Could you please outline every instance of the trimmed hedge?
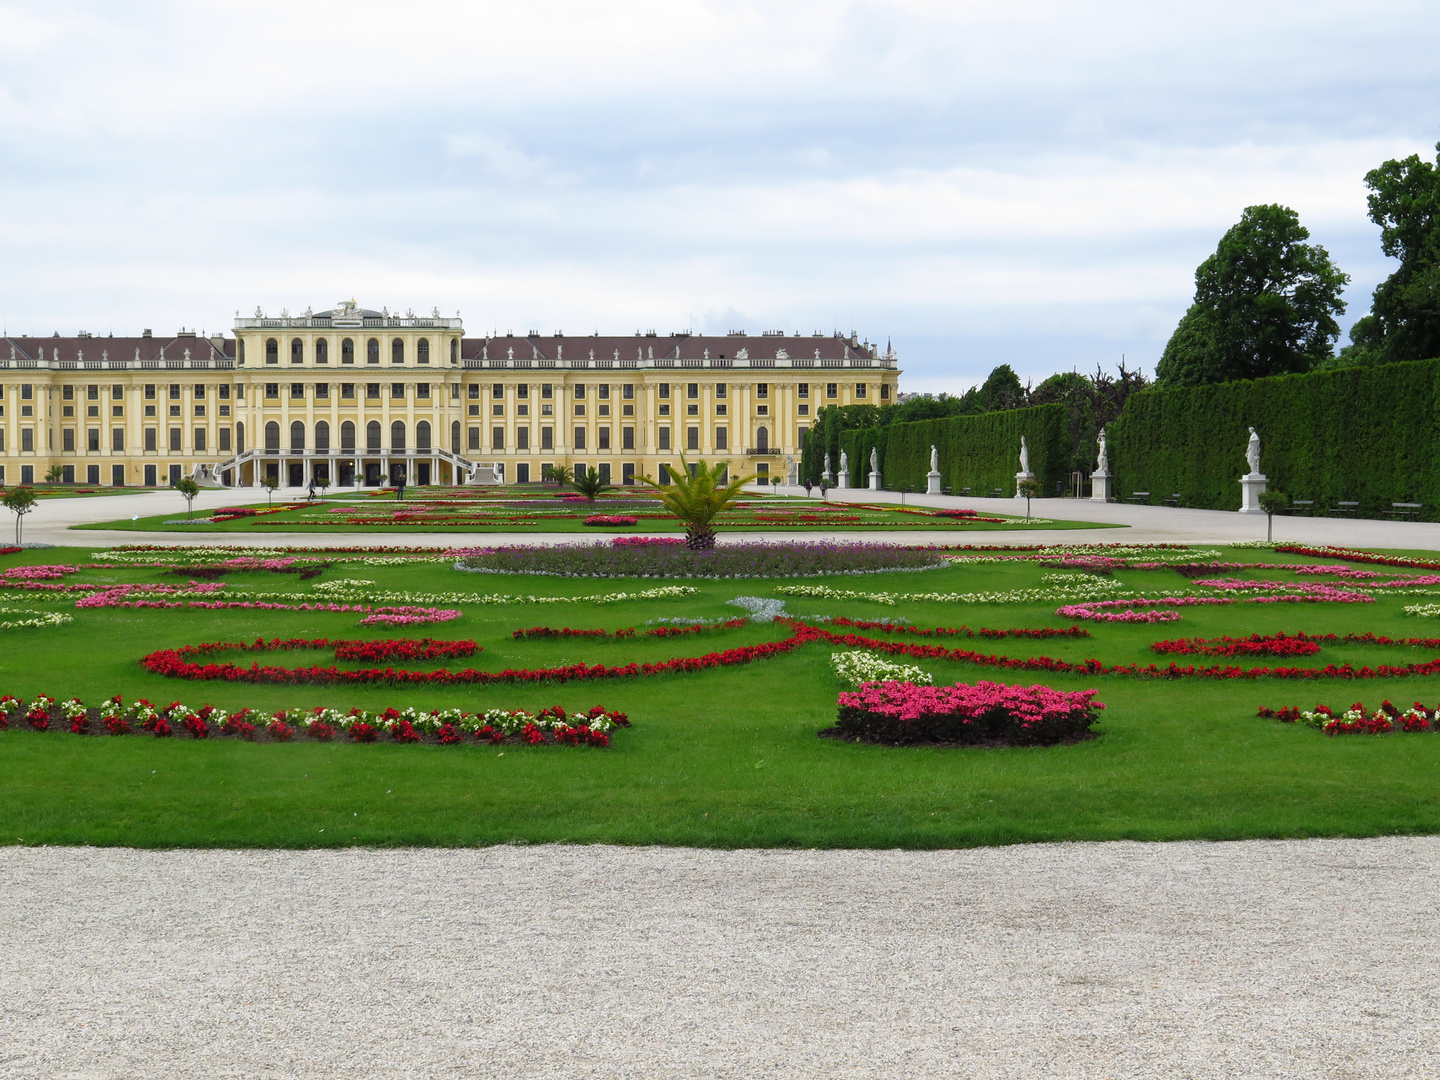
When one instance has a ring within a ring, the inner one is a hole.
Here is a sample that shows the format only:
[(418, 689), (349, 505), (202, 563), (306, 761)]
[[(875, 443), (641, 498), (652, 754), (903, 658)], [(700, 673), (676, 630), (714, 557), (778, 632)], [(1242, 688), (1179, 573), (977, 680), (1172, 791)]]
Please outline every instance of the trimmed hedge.
[[(932, 443), (937, 447), (942, 485), (956, 493), (968, 486), (973, 496), (984, 496), (999, 487), (1007, 497), (1015, 495), (1021, 435), (1026, 436), (1030, 466), (1046, 495), (1054, 492), (1056, 482), (1064, 480), (1070, 453), (1067, 431), (1067, 411), (1062, 404), (1051, 405), (851, 430), (840, 433), (839, 444), (847, 452), (852, 487), (867, 487), (871, 446), (877, 448), (884, 489), (924, 492)], [(838, 458), (832, 463), (838, 473)]]
[(1440, 508), (1440, 359), (1335, 371), (1308, 373), (1168, 390), (1149, 389), (1130, 398), (1110, 432), (1110, 456), (1119, 499), (1148, 490), (1154, 503), (1178, 492), (1184, 506), (1229, 510), (1239, 508), (1249, 426), (1254, 425), (1261, 439), (1261, 471), (1269, 477), (1269, 487), (1296, 499), (1313, 499), (1318, 513), (1342, 501), (1360, 502), (1360, 515), (1378, 516), (1395, 502), (1423, 502), (1425, 517), (1433, 519)]

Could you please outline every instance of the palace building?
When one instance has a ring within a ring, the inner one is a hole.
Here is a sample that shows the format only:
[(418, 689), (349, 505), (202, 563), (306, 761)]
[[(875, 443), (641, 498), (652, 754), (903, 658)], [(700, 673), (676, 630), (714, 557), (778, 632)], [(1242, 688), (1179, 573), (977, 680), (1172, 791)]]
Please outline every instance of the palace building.
[(268, 476), (282, 486), (303, 487), (320, 478), (342, 485), (506, 483), (538, 482), (546, 465), (594, 469), (621, 485), (677, 467), (682, 452), (689, 462), (728, 460), (768, 484), (794, 478), (801, 445), (817, 411), (826, 405), (883, 404), (897, 400), (897, 357), (853, 336), (782, 334), (584, 336), (546, 335), (465, 337), (461, 319), (362, 309), (350, 301), (328, 311), (236, 318), (233, 338), (181, 331), (176, 336), (0, 338), (0, 484), (39, 483), (58, 467), (64, 484), (165, 486), (188, 474), (212, 486), (252, 486)]

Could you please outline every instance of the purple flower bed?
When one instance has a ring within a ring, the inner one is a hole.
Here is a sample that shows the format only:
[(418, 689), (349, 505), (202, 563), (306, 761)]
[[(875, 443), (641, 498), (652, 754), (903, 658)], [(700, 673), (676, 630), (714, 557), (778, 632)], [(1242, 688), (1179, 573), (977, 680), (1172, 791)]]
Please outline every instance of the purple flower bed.
[(682, 545), (600, 545), (578, 544), (537, 547), (522, 546), (502, 547), (460, 559), (455, 568), (472, 572), (587, 577), (752, 578), (797, 577), (929, 569), (944, 566), (937, 549), (861, 543), (777, 542), (727, 545), (697, 552)]

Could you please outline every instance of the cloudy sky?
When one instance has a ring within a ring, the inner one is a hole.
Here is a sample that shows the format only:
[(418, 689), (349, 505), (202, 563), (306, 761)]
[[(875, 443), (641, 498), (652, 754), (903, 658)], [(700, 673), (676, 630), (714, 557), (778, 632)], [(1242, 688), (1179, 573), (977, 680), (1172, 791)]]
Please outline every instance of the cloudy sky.
[(1440, 16), (1424, 2), (997, 3), (696, 0), (346, 3), (258, 0), (92, 2), (0, 0), (0, 318), (10, 333), (226, 330), (235, 311), (323, 308), (351, 295), (367, 306), (462, 312), (471, 331), (854, 331), (900, 350), (909, 390), (961, 390), (1004, 361), (1028, 378), (1126, 360), (1149, 371), (1190, 297), (1193, 270), (1247, 204), (1288, 203), (1352, 278), (1347, 327), (1389, 270), (1365, 211), (1363, 173), (1389, 157), (1433, 153), (1440, 131)]

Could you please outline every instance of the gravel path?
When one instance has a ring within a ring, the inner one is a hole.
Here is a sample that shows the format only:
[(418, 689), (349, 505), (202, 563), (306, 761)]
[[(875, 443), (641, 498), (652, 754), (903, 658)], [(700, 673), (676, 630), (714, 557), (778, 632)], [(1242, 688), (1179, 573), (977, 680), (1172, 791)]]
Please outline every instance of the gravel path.
[(723, 851), (550, 846), (446, 851), (232, 852), (3, 848), (0, 863), (0, 1075), (6, 1078), (417, 1077), (689, 1077), (1240, 1078), (1414, 1078), (1440, 1075), (1440, 964), (1434, 908), (1440, 876), (1440, 837), (1285, 842), (1035, 845), (947, 852)]

